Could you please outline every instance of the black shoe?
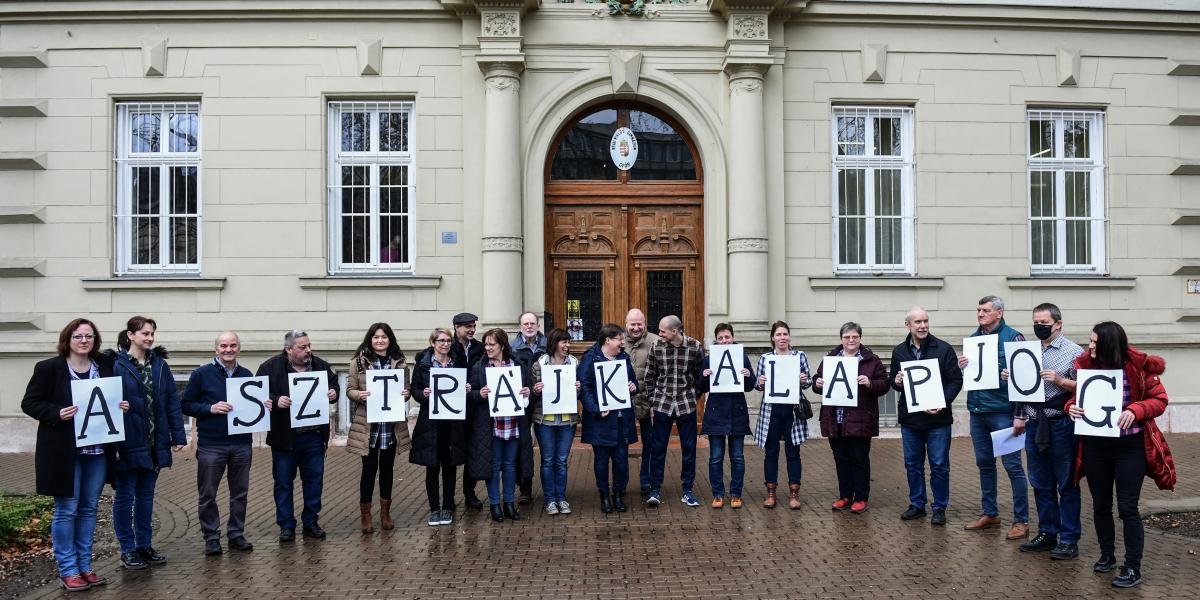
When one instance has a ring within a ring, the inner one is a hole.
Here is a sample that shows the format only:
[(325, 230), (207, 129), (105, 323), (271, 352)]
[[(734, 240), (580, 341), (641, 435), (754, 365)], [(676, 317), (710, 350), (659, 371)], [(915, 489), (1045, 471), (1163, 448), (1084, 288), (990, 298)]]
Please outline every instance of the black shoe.
[(291, 542), (295, 540), (295, 528), (281, 528), (278, 538), (278, 541), (282, 543)]
[(934, 509), (930, 521), (931, 525), (941, 526), (945, 526), (946, 522), (946, 517), (944, 509)]
[(167, 561), (166, 557), (150, 546), (137, 550), (137, 552), (144, 561), (152, 565), (158, 566), (165, 565)]
[(1102, 553), (1099, 559), (1093, 564), (1093, 571), (1097, 573), (1105, 573), (1113, 571), (1117, 567), (1115, 556), (1111, 554)]
[[(143, 559), (138, 551), (134, 551), (132, 552), (122, 553), (120, 557), (120, 562), (123, 568), (129, 570), (142, 570), (148, 568), (149, 565)], [(220, 551), (218, 545), (218, 554)]]
[(500, 504), (492, 504), (490, 508), (491, 512), (491, 517), (493, 521), (498, 522), (503, 522), (505, 516), (501, 509)]
[(627, 511), (627, 506), (624, 500), (624, 492), (618, 492), (613, 495), (612, 505), (616, 512), (623, 513)]
[(205, 545), (204, 554), (207, 556), (212, 556), (221, 555), (223, 551), (220, 541), (216, 539), (206, 540)]
[(483, 504), (474, 494), (470, 494), (465, 497), (465, 503), (467, 507), (472, 509), (479, 510), (483, 508)]
[(608, 492), (603, 491), (599, 492), (600, 498), (600, 509), (602, 513), (607, 514), (611, 513), (613, 509), (612, 508), (611, 498)]
[(520, 515), (517, 508), (515, 503), (511, 502), (505, 502), (503, 508), (504, 512), (504, 516), (508, 518), (513, 521), (517, 521), (520, 520)]
[(1037, 535), (1030, 541), (1019, 546), (1020, 552), (1040, 552), (1052, 550), (1057, 546), (1057, 535), (1039, 531)]
[(522, 482), (519, 487), (520, 487), (518, 501), (518, 505), (527, 505), (531, 504), (532, 498), (532, 481), (528, 482)]
[(307, 525), (303, 527), (303, 536), (307, 538), (320, 539), (324, 539), (326, 535), (325, 531), (315, 522), (312, 526)]
[(231, 549), (243, 552), (249, 552), (253, 550), (253, 544), (247, 541), (244, 536), (240, 536), (228, 540), (228, 545)]
[(1078, 548), (1077, 544), (1060, 543), (1049, 553), (1052, 560), (1070, 560), (1078, 557)]
[(1140, 569), (1123, 565), (1120, 569), (1119, 573), (1112, 581), (1112, 586), (1119, 588), (1129, 588), (1138, 585), (1143, 581), (1140, 573)]
[(908, 507), (899, 517), (903, 520), (914, 520), (919, 518), (923, 518), (926, 514), (926, 510), (923, 508), (918, 508), (910, 504)]
[(651, 493), (652, 489), (650, 486), (642, 486), (640, 489), (640, 494), (644, 497), (648, 496)]

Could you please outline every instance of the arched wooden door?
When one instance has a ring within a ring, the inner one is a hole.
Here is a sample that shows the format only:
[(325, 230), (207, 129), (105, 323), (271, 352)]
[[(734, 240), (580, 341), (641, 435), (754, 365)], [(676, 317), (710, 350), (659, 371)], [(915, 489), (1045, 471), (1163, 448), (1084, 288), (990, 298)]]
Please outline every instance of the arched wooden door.
[[(693, 143), (672, 118), (644, 105), (621, 102), (591, 107), (572, 118), (559, 134), (546, 165), (545, 205), (546, 291), (547, 327), (564, 327), (578, 338), (572, 349), (582, 350), (595, 341), (598, 328), (609, 322), (622, 324), (630, 307), (645, 311), (649, 330), (656, 331), (659, 318), (673, 313), (682, 317), (687, 335), (703, 339), (703, 187), (701, 166)], [(637, 156), (626, 170), (617, 167), (609, 149)], [(629, 128), (634, 140), (613, 138), (620, 128)]]

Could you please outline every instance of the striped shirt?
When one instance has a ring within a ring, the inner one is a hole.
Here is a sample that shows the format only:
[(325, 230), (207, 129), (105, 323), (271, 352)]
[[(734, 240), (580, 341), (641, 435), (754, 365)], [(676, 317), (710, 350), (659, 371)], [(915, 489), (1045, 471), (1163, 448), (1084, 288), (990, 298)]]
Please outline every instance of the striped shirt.
[[(807, 440), (809, 434), (806, 420), (802, 418), (799, 406), (779, 405), (763, 402), (760, 407), (754, 438), (757, 445), (762, 448), (766, 447), (771, 418), (774, 410), (792, 410), (794, 414), (793, 422), (790, 433), (790, 440), (793, 445), (798, 445)], [(789, 350), (790, 355), (799, 357), (801, 371), (805, 376), (805, 382), (800, 385), (801, 390), (809, 388), (812, 384), (809, 363), (804, 352), (797, 350)], [(767, 357), (777, 354), (773, 350), (764, 354), (759, 358), (756, 372), (762, 375), (766, 373), (767, 363)], [(760, 383), (755, 386), (757, 390), (762, 391), (766, 387)]]

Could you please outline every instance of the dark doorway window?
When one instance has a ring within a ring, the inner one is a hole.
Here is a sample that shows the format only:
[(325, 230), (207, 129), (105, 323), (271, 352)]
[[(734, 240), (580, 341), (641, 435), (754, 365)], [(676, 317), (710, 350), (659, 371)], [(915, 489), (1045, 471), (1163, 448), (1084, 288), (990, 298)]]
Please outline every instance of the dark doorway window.
[[(668, 118), (644, 110), (618, 106), (601, 108), (588, 113), (566, 129), (559, 142), (551, 163), (550, 180), (557, 181), (698, 181), (695, 157), (688, 142)], [(609, 148), (613, 135), (619, 127), (629, 127), (634, 133), (638, 147), (637, 159), (629, 171), (620, 171), (612, 163)]]
[(665, 316), (674, 315), (683, 318), (683, 272), (679, 270), (664, 270), (662, 271), (648, 271), (646, 275), (647, 321), (647, 327), (651, 332), (658, 334), (660, 320)]

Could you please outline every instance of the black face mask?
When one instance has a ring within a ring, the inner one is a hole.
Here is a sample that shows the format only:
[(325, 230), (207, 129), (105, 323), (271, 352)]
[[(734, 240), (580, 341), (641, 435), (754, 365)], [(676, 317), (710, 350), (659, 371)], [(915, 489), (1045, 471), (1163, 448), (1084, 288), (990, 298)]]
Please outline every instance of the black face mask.
[(1051, 338), (1053, 334), (1053, 325), (1034, 324), (1034, 333), (1039, 340), (1046, 340)]

